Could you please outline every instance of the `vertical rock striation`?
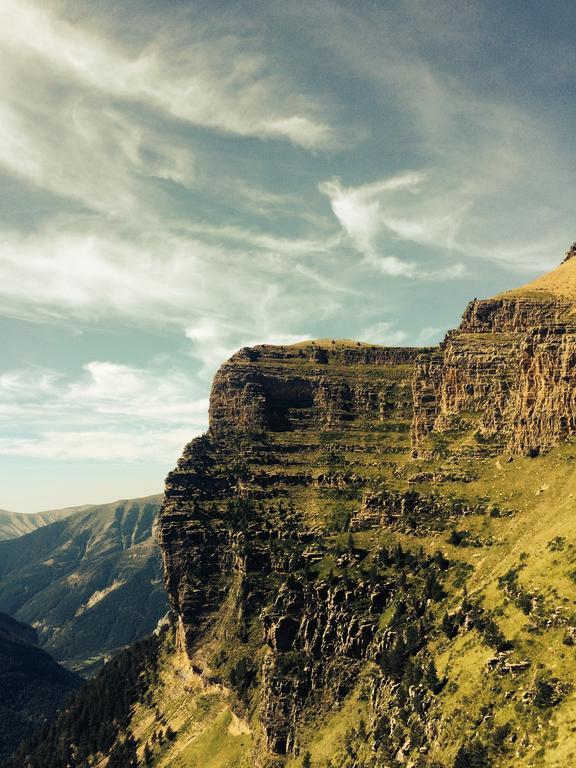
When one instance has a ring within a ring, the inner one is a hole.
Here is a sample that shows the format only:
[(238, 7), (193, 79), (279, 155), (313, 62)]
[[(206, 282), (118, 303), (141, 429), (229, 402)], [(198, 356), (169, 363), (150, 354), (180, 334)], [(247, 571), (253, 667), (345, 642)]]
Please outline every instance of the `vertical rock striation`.
[(460, 430), (474, 432), (480, 442), (491, 442), (495, 449), (505, 448), (516, 453), (529, 453), (548, 449), (576, 433), (576, 263), (572, 247), (561, 266), (549, 275), (527, 286), (492, 299), (470, 302), (458, 329), (448, 333), (440, 349), (424, 356), (417, 366), (414, 381), (414, 404), (413, 439), (415, 453), (422, 456), (435, 451), (435, 436)]
[[(210, 427), (206, 435), (191, 442), (167, 479), (165, 500), (159, 523), (159, 537), (164, 558), (167, 590), (179, 625), (179, 636), (193, 664), (209, 678), (231, 679), (242, 707), (243, 687), (254, 679), (260, 682), (261, 745), (265, 753), (283, 755), (297, 748), (297, 724), (303, 708), (316, 691), (334, 685), (342, 697), (354, 682), (354, 674), (345, 671), (356, 666), (375, 630), (375, 618), (366, 623), (353, 619), (353, 609), (345, 593), (326, 579), (311, 587), (306, 580), (306, 571), (328, 553), (322, 537), (344, 531), (358, 508), (364, 487), (384, 468), (392, 470), (409, 456), (412, 413), (412, 374), (420, 349), (387, 349), (349, 343), (318, 342), (286, 347), (243, 349), (222, 366), (214, 380), (210, 404)], [(227, 669), (205, 648), (226, 645)], [(353, 587), (359, 601), (369, 600), (369, 585)], [(318, 600), (327, 601), (320, 612), (317, 607)], [(332, 655), (334, 664), (324, 663)]]

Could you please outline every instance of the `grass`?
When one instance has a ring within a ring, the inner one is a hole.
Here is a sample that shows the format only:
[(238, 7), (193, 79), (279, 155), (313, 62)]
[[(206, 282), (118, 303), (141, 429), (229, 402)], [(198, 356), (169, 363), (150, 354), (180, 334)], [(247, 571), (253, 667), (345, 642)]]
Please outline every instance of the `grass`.
[[(303, 741), (311, 755), (312, 765), (323, 766), (339, 752), (344, 749), (347, 734), (358, 726), (360, 720), (369, 721), (369, 711), (368, 702), (361, 696), (362, 681), (347, 699), (343, 705), (334, 707), (333, 711), (323, 718), (322, 723), (316, 723), (303, 734)], [(299, 768), (302, 764), (302, 757), (293, 757), (286, 760), (286, 768)]]
[[(172, 639), (165, 644), (159, 663), (159, 682), (152, 692), (151, 700), (136, 704), (130, 728), (140, 744), (141, 758), (146, 743), (152, 748), (153, 764), (156, 768), (243, 768), (252, 745), (252, 734), (249, 726), (232, 713), (227, 691), (219, 685), (207, 685), (193, 669), (184, 653), (178, 650)], [(165, 734), (169, 724), (176, 736), (171, 740), (165, 736), (160, 743), (153, 737), (161, 731)]]

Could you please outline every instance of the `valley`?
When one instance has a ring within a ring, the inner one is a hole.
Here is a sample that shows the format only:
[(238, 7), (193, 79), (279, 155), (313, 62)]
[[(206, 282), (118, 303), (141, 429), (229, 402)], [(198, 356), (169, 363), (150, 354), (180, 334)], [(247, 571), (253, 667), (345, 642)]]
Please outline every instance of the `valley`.
[(36, 628), (40, 645), (68, 668), (84, 675), (92, 674), (117, 651), (150, 633), (168, 609), (163, 585), (161, 560), (153, 529), (162, 498), (158, 495), (141, 499), (82, 507), (63, 518), (18, 538), (0, 542), (0, 610)]

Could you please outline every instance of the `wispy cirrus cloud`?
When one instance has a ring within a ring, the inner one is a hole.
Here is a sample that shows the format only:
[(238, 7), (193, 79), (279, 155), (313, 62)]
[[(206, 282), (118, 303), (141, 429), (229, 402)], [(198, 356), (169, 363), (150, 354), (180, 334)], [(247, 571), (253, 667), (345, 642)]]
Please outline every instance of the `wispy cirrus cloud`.
[[(205, 349), (208, 371), (240, 345), (279, 337), (302, 338), (306, 331), (298, 333), (298, 329), (311, 314), (329, 316), (338, 312), (342, 297), (351, 292), (338, 276), (330, 277), (301, 263), (306, 257), (306, 246), (293, 239), (286, 250), (264, 241), (258, 249), (241, 242), (233, 248), (168, 233), (146, 233), (145, 237), (131, 239), (119, 234), (104, 234), (97, 228), (80, 233), (63, 228), (24, 235), (14, 232), (0, 236), (0, 298), (3, 314), (36, 321), (60, 322), (69, 319), (85, 322), (123, 322), (174, 327), (193, 342), (192, 353)], [(316, 259), (331, 260), (330, 247), (323, 252), (319, 246)], [(322, 295), (322, 308), (318, 307), (318, 297)], [(298, 290), (285, 290), (297, 284)]]
[(417, 271), (416, 266), (412, 263), (403, 261), (394, 255), (379, 253), (377, 241), (385, 225), (384, 218), (382, 197), (399, 189), (417, 190), (423, 176), (416, 173), (409, 173), (353, 188), (345, 188), (338, 178), (322, 183), (318, 189), (330, 199), (333, 213), (358, 250), (362, 253), (369, 264), (392, 276), (415, 276)]
[(133, 422), (136, 418), (147, 424), (185, 423), (205, 424), (208, 402), (193, 377), (177, 370), (163, 369), (147, 369), (106, 361), (92, 361), (85, 364), (76, 378), (71, 378), (62, 371), (27, 368), (8, 371), (0, 375), (0, 418), (3, 406), (40, 421), (57, 417), (62, 422), (101, 423), (107, 419), (125, 419)]
[[(211, 129), (241, 136), (284, 139), (307, 148), (324, 146), (333, 142), (333, 130), (314, 115), (318, 108), (313, 100), (292, 89), (280, 73), (274, 74), (270, 59), (262, 52), (250, 49), (250, 41), (227, 33), (220, 37), (204, 27), (196, 32), (189, 19), (183, 36), (176, 17), (172, 27), (157, 31), (157, 36), (136, 50), (124, 50), (118, 42), (94, 34), (58, 16), (56, 6), (20, 0), (4, 0), (0, 17), (0, 40), (19, 65), (31, 59), (38, 69), (50, 68), (57, 79), (82, 85), (85, 94), (91, 90), (111, 99), (143, 104), (175, 119)], [(284, 89), (282, 101), (277, 100), (278, 88)]]
[[(63, 460), (74, 462), (86, 461), (125, 462), (140, 462), (151, 459), (158, 463), (173, 461), (174, 456), (178, 455), (186, 443), (202, 430), (195, 432), (188, 427), (180, 429), (131, 431), (107, 430), (72, 431), (58, 430), (41, 432), (33, 437), (0, 437), (0, 455), (14, 456), (32, 459)], [(156, 488), (161, 486), (160, 476)]]
[[(235, 185), (249, 215), (278, 204), (287, 197), (214, 171), (212, 159), (198, 147), (203, 135), (291, 144), (303, 150), (327, 148), (335, 145), (335, 135), (320, 103), (282, 72), (258, 39), (240, 31), (235, 36), (221, 23), (193, 23), (192, 9), (180, 9), (144, 35), (112, 34), (113, 24), (105, 31), (91, 27), (80, 13), (72, 22), (66, 17), (67, 3), (8, 0), (0, 5), (0, 54), (4, 63), (0, 71), (0, 170), (47, 195), (52, 209), (71, 216), (90, 215), (106, 234), (132, 227), (137, 232), (161, 232), (206, 220), (192, 195), (198, 193), (201, 200), (212, 199), (215, 211), (223, 198), (233, 197)], [(30, 230), (46, 215), (32, 207), (28, 221)]]
[(206, 428), (208, 401), (196, 379), (177, 370), (147, 369), (106, 361), (91, 361), (84, 366), (75, 379), (61, 371), (25, 369), (6, 372), (0, 376), (0, 421), (6, 425), (15, 419), (20, 420), (20, 430), (29, 434), (5, 435), (0, 439), (0, 454), (54, 459), (137, 460), (153, 458), (164, 462), (177, 454), (185, 442)]
[[(307, 15), (306, 34), (330, 50), (331, 54), (368, 87), (379, 110), (379, 122), (372, 125), (374, 143), (381, 149), (373, 161), (384, 166), (388, 157), (397, 170), (399, 157), (420, 158), (403, 167), (425, 168), (425, 177), (407, 194), (378, 189), (380, 184), (343, 185), (330, 194), (332, 202), (351, 203), (360, 208), (362, 231), (368, 234), (368, 241), (360, 244), (373, 266), (393, 274), (410, 272), (409, 259), (394, 252), (394, 243), (417, 245), (424, 260), (442, 258), (442, 264), (411, 269), (414, 277), (441, 272), (446, 265), (445, 253), (473, 268), (487, 259), (505, 270), (532, 272), (551, 268), (571, 236), (571, 210), (564, 193), (574, 175), (574, 165), (564, 132), (567, 117), (550, 108), (545, 92), (567, 83), (565, 57), (574, 58), (561, 46), (551, 46), (543, 60), (541, 38), (535, 34), (527, 46), (521, 36), (498, 34), (493, 14), (480, 5), (439, 3), (432, 8), (415, 0), (390, 5), (371, 6), (360, 23), (352, 9), (329, 0), (322, 1), (299, 11)], [(374, 239), (387, 236), (392, 242), (376, 250), (385, 262), (373, 258)], [(517, 60), (522, 60), (530, 79), (520, 76)], [(499, 51), (500, 58), (488, 58), (485, 50)], [(452, 273), (463, 275), (452, 264)], [(322, 34), (317, 22), (323, 18)]]
[(430, 193), (430, 184), (427, 174), (420, 172), (407, 172), (398, 175), (355, 187), (345, 187), (338, 178), (322, 183), (318, 189), (329, 198), (333, 213), (357, 250), (363, 255), (367, 264), (386, 275), (429, 279), (441, 276), (445, 279), (462, 275), (464, 268), (461, 263), (453, 263), (440, 271), (400, 258), (392, 253), (395, 242), (402, 241), (444, 250), (449, 255), (454, 252), (461, 255), (457, 245), (457, 233), (465, 212), (469, 206), (465, 201), (454, 207), (454, 200), (438, 198)]

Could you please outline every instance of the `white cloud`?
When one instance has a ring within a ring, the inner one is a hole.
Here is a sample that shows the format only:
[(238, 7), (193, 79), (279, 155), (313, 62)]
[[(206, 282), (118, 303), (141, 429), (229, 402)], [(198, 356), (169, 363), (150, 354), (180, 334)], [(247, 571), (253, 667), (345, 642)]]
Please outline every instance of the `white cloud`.
[(129, 239), (113, 234), (105, 235), (97, 230), (82, 233), (66, 230), (51, 229), (27, 236), (9, 232), (0, 237), (0, 292), (3, 313), (33, 317), (136, 318), (151, 322), (176, 323), (185, 327), (194, 317), (203, 316), (208, 311), (214, 323), (229, 316), (230, 322), (240, 314), (251, 319), (265, 301), (271, 301), (278, 309), (289, 300), (275, 292), (274, 281), (291, 273), (291, 265), (278, 260), (278, 254), (262, 251), (257, 254), (241, 249), (229, 250), (194, 239), (187, 239), (168, 234)]
[(82, 373), (73, 381), (62, 372), (31, 369), (9, 371), (0, 376), (0, 416), (5, 408), (9, 415), (15, 414), (38, 423), (47, 422), (95, 424), (111, 423), (174, 424), (205, 425), (209, 401), (193, 377), (171, 369), (148, 370), (127, 365), (103, 361), (92, 361), (82, 366)]
[(47, 431), (31, 438), (16, 437), (0, 438), (0, 454), (40, 459), (76, 461), (90, 460), (107, 461), (123, 461), (134, 462), (146, 460), (153, 460), (158, 463), (174, 461), (186, 443), (201, 431), (186, 429), (127, 431), (110, 430), (72, 431)]
[(306, 264), (306, 241), (292, 240), (293, 249), (274, 248), (274, 239), (257, 249), (241, 242), (225, 247), (195, 238), (165, 233), (126, 236), (113, 233), (104, 234), (97, 228), (80, 233), (57, 227), (26, 236), (13, 232), (0, 237), (0, 313), (14, 317), (58, 323), (70, 319), (82, 322), (126, 322), (131, 324), (173, 326), (190, 340), (192, 354), (201, 360), (205, 377), (240, 346), (283, 335), (306, 336), (309, 318), (326, 318), (339, 313), (342, 297), (354, 293), (346, 284), (346, 276), (336, 271), (332, 277), (326, 273), (334, 259), (328, 243), (324, 252), (318, 242), (314, 270)]
[[(378, 258), (376, 240), (383, 226), (382, 195), (401, 189), (413, 190), (418, 188), (423, 178), (422, 174), (408, 173), (398, 176), (353, 188), (345, 188), (337, 177), (319, 186), (321, 192), (329, 197), (334, 214), (359, 251), (372, 261)], [(392, 274), (410, 273), (413, 267), (393, 257), (387, 257), (386, 262)]]
[(165, 370), (149, 371), (122, 364), (94, 360), (83, 367), (85, 374), (83, 378), (70, 384), (62, 394), (60, 401), (65, 407), (69, 405), (82, 410), (86, 409), (100, 417), (124, 417), (148, 422), (205, 425), (209, 399), (199, 396), (196, 380), (179, 371)]
[(401, 345), (407, 340), (407, 333), (401, 329), (396, 328), (394, 323), (386, 321), (380, 321), (371, 326), (364, 329), (360, 332), (360, 340), (386, 346), (394, 346)]
[(200, 374), (211, 375), (216, 367), (232, 355), (237, 347), (234, 340), (238, 337), (238, 330), (242, 335), (242, 328), (235, 327), (233, 328), (226, 324), (222, 324), (211, 318), (206, 317), (185, 329), (185, 335), (192, 342), (191, 354), (202, 362), (203, 368)]
[[(552, 268), (557, 262), (565, 236), (560, 233), (540, 233), (532, 240), (523, 240), (523, 233), (508, 233), (508, 239), (496, 243), (478, 208), (486, 204), (492, 182), (480, 176), (473, 184), (469, 179), (453, 178), (442, 173), (430, 171), (426, 174), (411, 172), (357, 187), (345, 187), (339, 178), (320, 184), (320, 191), (329, 197), (332, 209), (341, 226), (370, 267), (387, 275), (433, 280), (448, 280), (462, 278), (467, 272), (466, 264), (476, 260), (489, 260), (511, 269), (527, 272)], [(429, 258), (431, 253), (439, 257), (435, 264), (407, 262), (390, 252), (403, 243), (417, 245)]]
[(427, 174), (412, 171), (356, 187), (344, 187), (340, 179), (336, 178), (321, 184), (318, 189), (330, 199), (332, 211), (358, 251), (363, 254), (366, 263), (383, 274), (416, 278), (448, 278), (462, 275), (462, 265), (455, 265), (441, 270), (425, 268), (413, 262), (406, 261), (389, 252), (395, 241), (405, 241), (452, 251), (462, 217), (468, 207), (467, 202), (454, 208), (452, 199), (440, 200), (434, 194), (430, 195)]
[(27, 104), (28, 93), (25, 87), (11, 92), (13, 78), (0, 74), (0, 94), (4, 97), (0, 106), (0, 167), (57, 196), (79, 202), (92, 211), (125, 221), (145, 217), (151, 223), (158, 218), (155, 208), (162, 200), (162, 191), (157, 188), (156, 180), (163, 179), (185, 186), (193, 185), (195, 177), (195, 157), (188, 146), (176, 138), (167, 142), (157, 127), (104, 102), (91, 102), (85, 94), (56, 92), (50, 103)]
[[(333, 142), (332, 130), (315, 116), (316, 108), (312, 101), (302, 96), (278, 75), (271, 74), (271, 62), (261, 52), (250, 50), (250, 42), (227, 34), (219, 39), (217, 30), (196, 29), (189, 18), (184, 20), (185, 35), (177, 26), (157, 32), (157, 37), (135, 52), (122, 49), (117, 42), (100, 37), (57, 16), (53, 6), (17, 0), (3, 0), (0, 18), (0, 40), (12, 58), (33, 60), (53, 71), (55, 77), (71, 81), (112, 99), (144, 104), (169, 116), (192, 124), (238, 135), (285, 139), (305, 147), (318, 147)], [(282, 101), (276, 99), (279, 89), (283, 92)]]
[(208, 400), (196, 379), (181, 372), (168, 369), (149, 370), (105, 361), (93, 361), (83, 366), (81, 374), (74, 381), (57, 371), (17, 370), (0, 375), (0, 418), (5, 425), (17, 420), (19, 435), (0, 438), (0, 454), (56, 459), (139, 460), (143, 459), (174, 460), (185, 443), (207, 427)]

